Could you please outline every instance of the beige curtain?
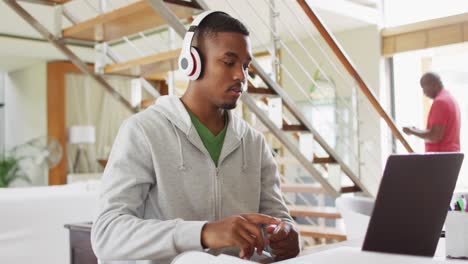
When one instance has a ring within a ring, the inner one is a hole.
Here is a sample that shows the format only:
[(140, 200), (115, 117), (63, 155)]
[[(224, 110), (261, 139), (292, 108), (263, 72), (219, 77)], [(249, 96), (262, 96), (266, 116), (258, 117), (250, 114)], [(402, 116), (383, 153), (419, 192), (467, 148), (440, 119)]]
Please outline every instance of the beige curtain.
[[(114, 139), (122, 122), (132, 114), (128, 109), (115, 99), (90, 77), (86, 75), (78, 74), (66, 74), (66, 124), (67, 128), (72, 126), (85, 125), (94, 126), (96, 133), (96, 140), (95, 144), (89, 145), (84, 145), (86, 155), (81, 155), (78, 161), (77, 166), (75, 171), (73, 171), (73, 165), (77, 154), (78, 146), (71, 144), (67, 144), (67, 152), (68, 172), (96, 172), (102, 171), (102, 167), (97, 162), (98, 159), (107, 159)], [(130, 102), (131, 90), (130, 79), (118, 77), (106, 78), (113, 88)]]

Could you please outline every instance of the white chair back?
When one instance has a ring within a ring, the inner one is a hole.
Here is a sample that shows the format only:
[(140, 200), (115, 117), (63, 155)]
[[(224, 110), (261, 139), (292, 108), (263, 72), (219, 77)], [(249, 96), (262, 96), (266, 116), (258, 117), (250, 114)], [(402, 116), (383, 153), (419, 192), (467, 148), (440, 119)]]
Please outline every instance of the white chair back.
[(342, 217), (345, 225), (345, 229), (348, 240), (364, 239), (367, 229), (368, 225), (373, 209), (375, 201), (373, 199), (364, 197), (340, 197), (336, 199), (336, 206)]

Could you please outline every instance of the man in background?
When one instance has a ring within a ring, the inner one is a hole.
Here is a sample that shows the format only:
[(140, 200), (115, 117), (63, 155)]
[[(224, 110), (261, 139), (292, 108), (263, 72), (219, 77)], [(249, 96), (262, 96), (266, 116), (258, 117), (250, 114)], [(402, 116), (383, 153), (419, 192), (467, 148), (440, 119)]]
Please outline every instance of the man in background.
[(428, 117), (426, 129), (419, 129), (415, 127), (404, 127), (403, 130), (407, 135), (414, 135), (424, 140), (425, 140), (425, 152), (460, 152), (460, 126), (461, 126), (459, 106), (453, 96), (445, 89), (442, 81), (439, 75), (432, 72), (428, 72), (423, 75), (419, 81), (425, 95), (433, 100), (433, 102)]

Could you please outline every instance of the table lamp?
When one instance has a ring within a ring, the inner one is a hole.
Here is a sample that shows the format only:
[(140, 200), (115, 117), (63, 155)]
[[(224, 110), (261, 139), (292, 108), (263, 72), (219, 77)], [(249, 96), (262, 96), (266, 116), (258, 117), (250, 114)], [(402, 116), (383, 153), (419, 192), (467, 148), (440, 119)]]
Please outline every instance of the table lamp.
[(78, 146), (77, 152), (73, 166), (73, 172), (75, 172), (77, 167), (80, 156), (84, 155), (88, 163), (88, 169), (89, 167), (89, 160), (86, 153), (86, 149), (84, 147), (85, 144), (95, 144), (95, 126), (71, 126), (69, 129), (69, 135), (68, 140), (70, 144), (77, 144)]

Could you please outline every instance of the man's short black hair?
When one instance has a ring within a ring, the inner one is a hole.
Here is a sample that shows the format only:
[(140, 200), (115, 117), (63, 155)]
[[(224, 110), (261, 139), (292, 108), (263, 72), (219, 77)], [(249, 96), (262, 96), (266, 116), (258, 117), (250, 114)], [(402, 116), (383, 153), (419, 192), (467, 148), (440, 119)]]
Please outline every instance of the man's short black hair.
[(227, 14), (222, 12), (219, 12), (208, 15), (205, 19), (204, 18), (198, 27), (195, 33), (195, 44), (197, 39), (202, 38), (213, 36), (220, 32), (229, 32), (240, 33), (246, 36), (249, 36), (249, 32), (243, 23)]

